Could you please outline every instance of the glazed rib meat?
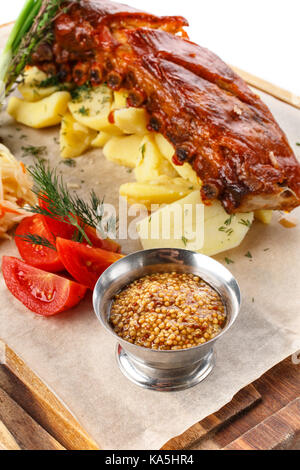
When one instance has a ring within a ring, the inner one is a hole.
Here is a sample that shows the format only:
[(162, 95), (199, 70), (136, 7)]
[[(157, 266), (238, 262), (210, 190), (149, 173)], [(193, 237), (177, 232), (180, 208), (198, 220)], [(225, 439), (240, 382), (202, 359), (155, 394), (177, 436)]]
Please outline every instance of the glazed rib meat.
[(129, 91), (128, 105), (138, 107), (145, 107), (149, 115), (149, 130), (163, 134), (174, 147), (174, 162), (178, 165), (189, 162), (202, 180), (202, 198), (207, 203), (218, 198), (228, 213), (245, 212), (260, 209), (280, 209), (289, 211), (300, 205), (300, 166), (283, 132), (262, 100), (223, 61), (210, 51), (190, 42), (184, 28), (189, 23), (182, 17), (158, 17), (106, 0), (83, 0), (75, 3), (66, 2), (67, 10), (62, 11), (55, 21), (54, 44), (50, 47), (44, 44), (35, 55), (34, 62), (46, 71), (57, 74), (62, 79), (81, 85), (88, 81), (95, 86), (105, 82), (114, 90), (125, 88)]

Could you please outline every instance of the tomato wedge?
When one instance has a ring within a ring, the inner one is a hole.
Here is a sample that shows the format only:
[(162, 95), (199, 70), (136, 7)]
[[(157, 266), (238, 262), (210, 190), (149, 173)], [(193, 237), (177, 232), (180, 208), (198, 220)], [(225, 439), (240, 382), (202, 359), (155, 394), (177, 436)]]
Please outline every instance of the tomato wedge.
[(35, 216), (24, 218), (16, 230), (15, 242), (20, 254), (24, 261), (32, 266), (54, 273), (64, 270), (64, 266), (60, 260), (57, 251), (50, 248), (24, 241), (21, 237), (30, 234), (37, 235), (46, 238), (55, 248), (55, 239), (47, 226), (44, 216), (40, 215), (33, 215)]
[[(76, 228), (69, 224), (55, 219), (47, 216), (44, 216), (47, 225), (51, 233), (56, 237), (60, 237), (68, 240), (72, 240), (76, 231)], [(110, 239), (102, 239), (97, 235), (97, 231), (93, 227), (89, 226), (85, 226), (84, 229), (89, 239), (94, 247), (100, 248), (109, 251), (120, 253), (121, 249), (120, 245), (116, 242)], [(39, 198), (39, 205), (42, 209), (46, 210), (50, 213), (47, 202), (41, 198)], [(78, 224), (81, 225), (79, 217), (78, 219)]]
[(85, 296), (87, 289), (86, 287), (63, 277), (35, 268), (16, 258), (4, 256), (2, 263), (2, 270), (5, 282), (11, 293), (30, 310), (39, 315), (46, 316), (51, 316), (56, 315), (77, 305)]
[(92, 247), (76, 242), (59, 238), (57, 238), (56, 243), (58, 254), (66, 269), (77, 281), (93, 290), (99, 278), (104, 271), (115, 262), (123, 258), (123, 255)]

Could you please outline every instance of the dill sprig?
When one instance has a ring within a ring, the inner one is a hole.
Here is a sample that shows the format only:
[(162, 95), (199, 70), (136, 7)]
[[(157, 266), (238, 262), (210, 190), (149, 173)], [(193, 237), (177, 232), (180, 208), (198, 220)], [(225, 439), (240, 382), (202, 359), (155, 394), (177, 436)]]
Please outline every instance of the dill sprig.
[(43, 215), (68, 224), (74, 227), (77, 231), (78, 240), (86, 240), (87, 244), (93, 245), (85, 231), (85, 226), (89, 226), (97, 229), (101, 224), (104, 215), (103, 200), (100, 200), (93, 190), (90, 194), (89, 202), (84, 201), (75, 193), (70, 192), (62, 177), (57, 175), (57, 171), (51, 168), (42, 161), (38, 161), (34, 166), (28, 169), (35, 182), (35, 186), (33, 191), (45, 204), (46, 208), (43, 208), (38, 205), (28, 208), (31, 212)]
[(17, 237), (26, 242), (36, 245), (43, 246), (52, 250), (57, 251), (56, 248), (57, 247), (46, 238), (35, 234), (27, 233), (28, 234), (20, 235), (16, 235)]

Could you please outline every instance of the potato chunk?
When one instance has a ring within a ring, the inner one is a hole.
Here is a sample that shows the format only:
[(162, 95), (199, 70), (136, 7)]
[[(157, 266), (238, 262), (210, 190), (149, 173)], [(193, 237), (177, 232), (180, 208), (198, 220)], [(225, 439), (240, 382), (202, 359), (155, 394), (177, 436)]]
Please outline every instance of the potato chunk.
[(127, 102), (128, 94), (127, 90), (119, 90), (121, 91), (116, 91), (113, 93), (114, 99), (112, 106), (112, 109), (116, 110), (119, 109), (127, 108)]
[(135, 108), (131, 107), (129, 108), (122, 109), (114, 111), (114, 120), (115, 124), (120, 130), (126, 134), (146, 134), (149, 132), (147, 127), (149, 120), (148, 115), (145, 109), (141, 108)]
[(46, 81), (49, 77), (44, 72), (40, 70), (36, 67), (31, 67), (25, 70), (24, 76), (24, 80), (18, 87), (19, 92), (21, 93), (25, 100), (31, 102), (35, 102), (47, 97), (56, 92), (59, 88), (57, 85), (53, 86), (49, 86), (43, 87), (39, 86), (41, 83)]
[(96, 132), (77, 122), (68, 111), (64, 117), (63, 117), (60, 134), (60, 150), (62, 158), (72, 158), (77, 157), (83, 154), (86, 150), (90, 148), (92, 142), (95, 138)]
[(189, 183), (188, 183), (180, 178), (173, 180), (164, 176), (157, 181), (145, 183), (129, 183), (125, 184), (120, 187), (120, 195), (127, 198), (129, 204), (139, 203), (144, 205), (149, 209), (151, 209), (151, 205), (156, 204), (160, 205), (163, 204), (170, 204), (186, 196), (191, 192), (189, 188)]
[(143, 139), (143, 136), (137, 135), (129, 135), (131, 136), (112, 137), (106, 144), (103, 150), (104, 155), (108, 160), (129, 168), (135, 168), (140, 157), (141, 153), (141, 147)]
[(201, 181), (192, 167), (189, 163), (185, 163), (181, 166), (175, 165), (172, 159), (175, 153), (175, 149), (165, 138), (162, 134), (155, 134), (155, 140), (158, 147), (163, 156), (167, 159), (179, 175), (183, 178), (190, 181), (195, 187), (201, 186)]
[[(236, 247), (242, 242), (252, 224), (254, 216), (253, 213), (241, 214), (237, 214), (231, 217), (226, 213), (219, 201), (215, 201), (211, 206), (204, 206), (204, 226), (200, 227), (196, 224), (197, 219), (196, 217), (200, 210), (198, 204), (202, 205), (200, 191), (195, 191), (183, 199), (159, 210), (141, 222), (138, 226), (138, 232), (144, 249), (161, 248), (184, 248), (188, 249), (211, 256)], [(169, 219), (171, 228), (170, 236), (167, 240), (163, 239), (163, 224)], [(179, 210), (182, 215), (181, 226), (175, 225), (173, 214), (175, 210)], [(152, 227), (158, 228), (159, 234), (158, 239), (154, 239), (151, 234)], [(190, 206), (192, 209), (192, 216), (185, 220), (184, 215)], [(199, 229), (204, 231), (204, 245), (202, 237), (197, 237)], [(182, 237), (178, 239), (178, 233), (182, 234)]]
[(257, 210), (259, 211), (255, 211), (255, 218), (265, 224), (268, 225), (271, 223), (273, 216), (273, 211), (271, 210)]
[(102, 131), (100, 131), (92, 142), (92, 147), (99, 148), (103, 148), (108, 141), (114, 137), (110, 134)]
[(73, 98), (69, 105), (69, 109), (74, 118), (79, 122), (88, 127), (97, 131), (101, 131), (115, 135), (120, 135), (123, 133), (114, 125), (109, 122), (109, 117), (113, 100), (113, 92), (105, 85), (100, 85), (102, 86), (92, 88), (88, 87), (84, 87), (78, 90), (73, 93)]
[(53, 126), (58, 124), (62, 121), (62, 116), (66, 113), (68, 104), (70, 100), (70, 94), (67, 92), (57, 92), (37, 102), (28, 102), (15, 97), (11, 97), (8, 104), (7, 111), (16, 121), (33, 128), (43, 128)]
[(172, 178), (176, 178), (177, 174), (170, 163), (166, 160), (160, 152), (155, 142), (154, 135), (149, 134), (144, 137), (141, 143), (140, 148), (140, 156), (136, 166), (135, 173), (136, 180), (141, 183), (150, 181), (158, 178), (163, 175), (165, 175)]

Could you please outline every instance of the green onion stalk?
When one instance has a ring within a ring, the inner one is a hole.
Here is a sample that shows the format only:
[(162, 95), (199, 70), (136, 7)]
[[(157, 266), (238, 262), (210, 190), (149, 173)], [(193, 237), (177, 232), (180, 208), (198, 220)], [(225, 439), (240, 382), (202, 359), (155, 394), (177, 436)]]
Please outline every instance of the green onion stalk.
[(32, 54), (42, 42), (50, 42), (53, 38), (51, 26), (58, 12), (58, 9), (64, 0), (26, 0), (22, 10), (14, 25), (4, 49), (0, 57), (0, 105), (3, 98), (9, 94), (12, 90), (19, 77), (23, 73), (26, 66), (30, 61)]

